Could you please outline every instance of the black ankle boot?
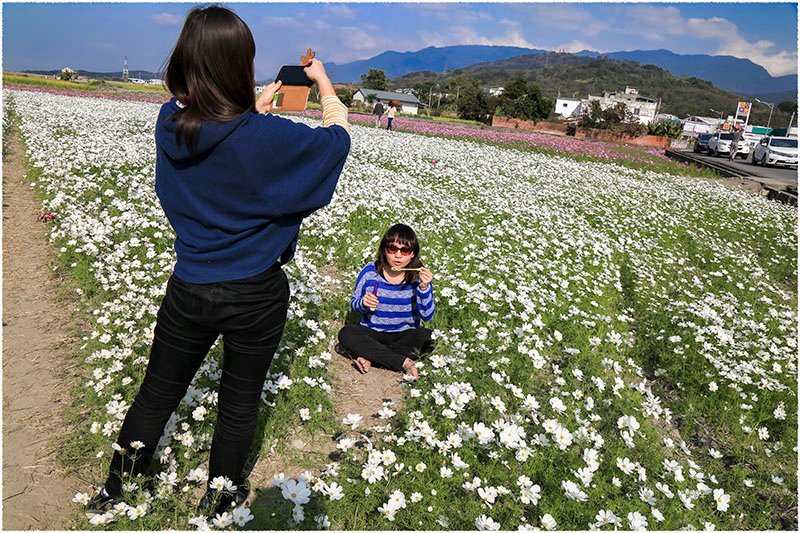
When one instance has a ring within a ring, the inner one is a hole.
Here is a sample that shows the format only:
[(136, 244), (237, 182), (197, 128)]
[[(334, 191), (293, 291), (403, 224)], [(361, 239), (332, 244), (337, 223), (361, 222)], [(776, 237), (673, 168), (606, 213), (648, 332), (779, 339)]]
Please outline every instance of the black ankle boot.
[(111, 509), (118, 500), (118, 498), (110, 495), (102, 483), (98, 483), (99, 487), (100, 487), (98, 493), (93, 496), (86, 505), (86, 515), (90, 518), (95, 515), (103, 514)]

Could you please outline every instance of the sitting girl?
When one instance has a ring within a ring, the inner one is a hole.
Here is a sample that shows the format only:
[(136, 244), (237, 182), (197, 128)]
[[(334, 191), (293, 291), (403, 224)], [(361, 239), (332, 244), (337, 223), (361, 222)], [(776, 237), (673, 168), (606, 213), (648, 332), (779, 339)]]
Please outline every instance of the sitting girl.
[(360, 325), (346, 325), (338, 334), (341, 348), (357, 356), (355, 363), (360, 372), (364, 373), (368, 371), (373, 362), (397, 371), (402, 371), (416, 379), (419, 374), (414, 362), (420, 353), (430, 351), (432, 330), (420, 326), (421, 321), (430, 321), (435, 311), (431, 271), (423, 266), (419, 258), (419, 244), (414, 230), (405, 224), (395, 224), (387, 230), (380, 243), (376, 261), (365, 266), (358, 276), (351, 304), (352, 309), (361, 314)]

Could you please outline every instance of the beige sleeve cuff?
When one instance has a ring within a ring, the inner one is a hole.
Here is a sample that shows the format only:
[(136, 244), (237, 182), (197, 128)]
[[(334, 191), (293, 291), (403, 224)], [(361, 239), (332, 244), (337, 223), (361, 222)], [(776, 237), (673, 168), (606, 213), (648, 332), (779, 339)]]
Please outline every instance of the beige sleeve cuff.
[(348, 111), (346, 107), (336, 96), (326, 96), (321, 99), (321, 103), (323, 111), (323, 127), (328, 127), (334, 125), (338, 125), (345, 129), (349, 133)]

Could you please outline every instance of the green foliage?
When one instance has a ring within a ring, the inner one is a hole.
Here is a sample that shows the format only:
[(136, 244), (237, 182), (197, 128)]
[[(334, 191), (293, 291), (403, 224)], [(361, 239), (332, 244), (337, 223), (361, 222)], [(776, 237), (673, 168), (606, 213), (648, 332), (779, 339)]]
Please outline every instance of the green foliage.
[(581, 126), (602, 129), (614, 130), (633, 135), (641, 135), (645, 133), (646, 127), (638, 123), (638, 119), (628, 108), (623, 102), (619, 102), (614, 105), (603, 109), (598, 100), (593, 100), (590, 104), (589, 112), (585, 114), (581, 117)]
[(387, 90), (388, 84), (385, 71), (378, 69), (369, 69), (368, 73), (360, 76), (364, 88), (376, 90)]
[(460, 97), (457, 106), (459, 118), (467, 120), (475, 120), (484, 121), (488, 112), (488, 104), (487, 99), (477, 80), (466, 78), (459, 87), (460, 91)]
[(352, 98), (352, 93), (349, 89), (345, 88), (340, 88), (335, 91), (337, 96), (344, 105), (349, 107), (352, 103), (353, 99)]
[(67, 68), (65, 68), (61, 71), (60, 75), (60, 79), (63, 81), (72, 81), (77, 77), (77, 73), (71, 69)]
[(651, 123), (647, 125), (647, 134), (652, 135), (663, 136), (671, 138), (679, 138), (683, 133), (683, 125), (679, 122), (675, 122), (667, 120), (662, 120), (662, 121)]
[(548, 117), (553, 107), (553, 101), (543, 96), (541, 90), (538, 85), (532, 84), (529, 85), (523, 78), (517, 78), (505, 87), (503, 94), (498, 97), (498, 103), (496, 107), (502, 115), (533, 121), (543, 119)]
[(777, 105), (776, 109), (785, 113), (797, 113), (798, 106), (797, 102), (788, 101), (784, 101)]

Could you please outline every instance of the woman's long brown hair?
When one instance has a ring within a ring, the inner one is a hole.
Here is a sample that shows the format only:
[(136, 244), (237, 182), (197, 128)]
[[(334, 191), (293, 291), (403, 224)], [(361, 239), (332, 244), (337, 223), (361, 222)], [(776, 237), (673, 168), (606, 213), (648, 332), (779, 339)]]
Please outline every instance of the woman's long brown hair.
[(203, 121), (227, 122), (234, 119), (243, 113), (255, 109), (254, 72), (255, 43), (251, 32), (246, 24), (231, 10), (217, 6), (192, 9), (187, 16), (182, 30), (168, 61), (165, 72), (165, 84), (172, 95), (185, 106), (172, 116), (177, 120), (176, 135), (179, 143), (182, 137), (191, 150), (194, 145), (194, 141)]

